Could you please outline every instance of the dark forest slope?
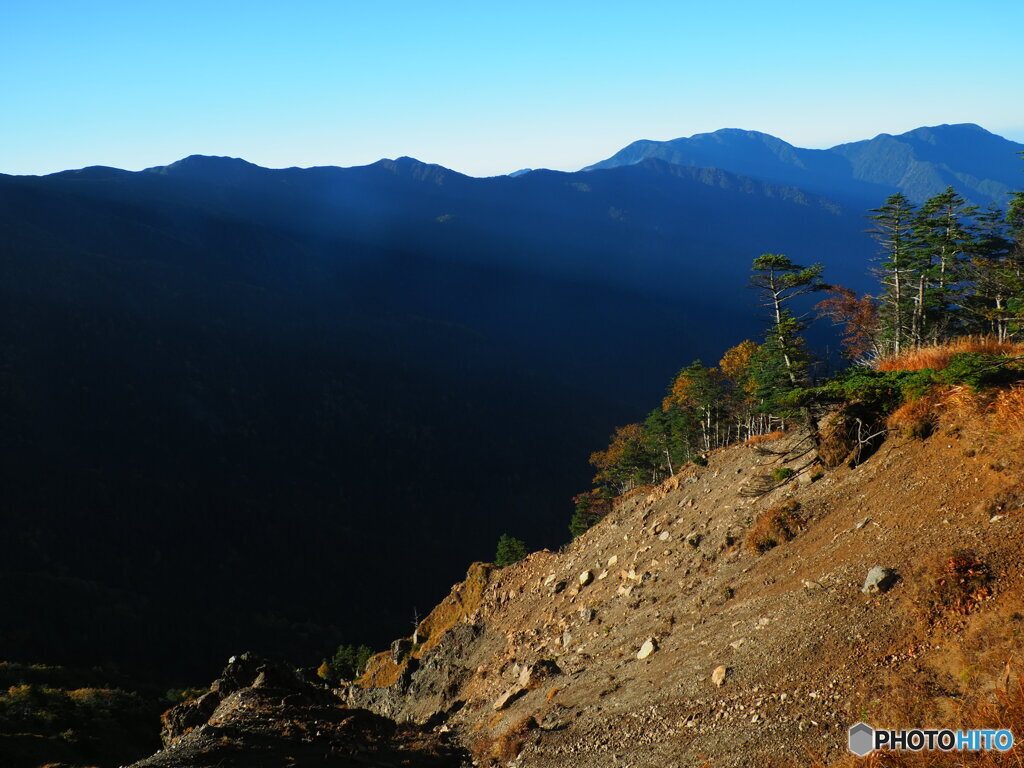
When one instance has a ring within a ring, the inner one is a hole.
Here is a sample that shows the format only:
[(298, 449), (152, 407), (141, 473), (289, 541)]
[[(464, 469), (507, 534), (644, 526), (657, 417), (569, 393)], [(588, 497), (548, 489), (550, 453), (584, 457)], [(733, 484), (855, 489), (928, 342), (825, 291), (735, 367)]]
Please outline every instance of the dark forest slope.
[(517, 178), (474, 179), (406, 158), (365, 167), (268, 170), (235, 159), (194, 157), (138, 174), (97, 167), (45, 177), (0, 177), (0, 465), (3, 471), (1, 583), (5, 599), (0, 638), (9, 658), (75, 663), (111, 660), (170, 679), (205, 676), (239, 646), (312, 663), (340, 639), (379, 643), (406, 627), (415, 607), (430, 606), (458, 575), (459, 563), (491, 556), (497, 536), (506, 530), (539, 547), (564, 542), (570, 497), (590, 474), (580, 458), (603, 444), (609, 426), (635, 419), (679, 366), (759, 332), (744, 285), (751, 256), (768, 249), (827, 264), (833, 280), (857, 284), (870, 246), (861, 233), (861, 214), (799, 191), (718, 172), (654, 162), (583, 175), (536, 171)]

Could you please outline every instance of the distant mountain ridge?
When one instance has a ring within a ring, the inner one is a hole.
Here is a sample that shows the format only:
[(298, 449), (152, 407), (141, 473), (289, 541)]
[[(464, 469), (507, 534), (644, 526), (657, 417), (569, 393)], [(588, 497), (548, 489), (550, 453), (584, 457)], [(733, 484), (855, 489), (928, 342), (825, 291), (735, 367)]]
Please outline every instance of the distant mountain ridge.
[(971, 123), (918, 128), (899, 135), (881, 134), (871, 139), (838, 145), (829, 149), (804, 149), (768, 134), (755, 131), (728, 129), (665, 141), (637, 140), (607, 159), (582, 169), (588, 171), (635, 164), (651, 157), (681, 166), (712, 167), (776, 184), (791, 185), (844, 202), (880, 200), (899, 190), (918, 203), (951, 185), (974, 204), (1005, 203), (1008, 195), (1024, 182), (1016, 155), (1024, 150), (1024, 145), (999, 136)]
[[(402, 156), (365, 166), (267, 169), (237, 158), (192, 156), (138, 172), (96, 166), (42, 177), (0, 176), (0, 476), (6, 495), (0, 514), (0, 592), (21, 596), (0, 615), (0, 645), (25, 660), (116, 663), (183, 679), (244, 645), (259, 652), (315, 661), (340, 641), (385, 642), (418, 606), (433, 604), (459, 574), (459, 563), (491, 557), (499, 534), (509, 532), (536, 546), (558, 547), (566, 537), (571, 500), (592, 474), (582, 457), (606, 443), (608, 426), (637, 420), (680, 366), (761, 332), (746, 284), (751, 259), (763, 249), (781, 250), (802, 261), (824, 260), (843, 284), (864, 283), (862, 213), (799, 189), (707, 168), (688, 168), (651, 158), (635, 165), (587, 173), (538, 170), (515, 177), (475, 178)], [(194, 594), (188, 623), (160, 608), (163, 595)], [(132, 641), (107, 642), (114, 627)]]
[[(730, 130), (680, 142), (667, 159), (646, 146), (611, 167), (570, 173), (546, 170), (479, 179), (404, 156), (363, 166), (267, 169), (238, 158), (195, 155), (137, 172), (97, 166), (39, 177), (0, 175), (0, 476), (6, 499), (0, 511), (0, 588), (23, 597), (0, 614), (0, 643), (19, 658), (74, 663), (112, 661), (186, 675), (237, 649), (238, 633), (258, 652), (305, 658), (324, 653), (334, 640), (385, 642), (415, 607), (431, 604), (456, 577), (451, 565), (490, 557), (501, 532), (523, 537), (532, 546), (558, 547), (565, 539), (571, 498), (592, 474), (581, 457), (606, 444), (608, 425), (637, 421), (676, 371), (697, 357), (712, 365), (724, 349), (763, 332), (748, 284), (751, 260), (762, 252), (784, 252), (800, 263), (823, 262), (828, 280), (865, 292), (874, 245), (863, 230), (865, 209), (880, 204), (891, 184), (967, 178), (975, 189), (997, 190), (1002, 140), (966, 131), (975, 149), (947, 162), (952, 134), (928, 129), (907, 137), (825, 150), (802, 150), (764, 134)], [(188, 624), (160, 608), (165, 595), (196, 594)], [(112, 648), (107, 639), (113, 628), (137, 641)], [(828, 329), (814, 328), (818, 348), (828, 343)], [(69, 640), (63, 626), (84, 628)], [(387, 559), (372, 544), (387, 541)], [(218, 592), (201, 591), (214, 576)], [(224, 617), (225, 600), (239, 613)], [(1006, 176), (1019, 168), (1011, 154)]]

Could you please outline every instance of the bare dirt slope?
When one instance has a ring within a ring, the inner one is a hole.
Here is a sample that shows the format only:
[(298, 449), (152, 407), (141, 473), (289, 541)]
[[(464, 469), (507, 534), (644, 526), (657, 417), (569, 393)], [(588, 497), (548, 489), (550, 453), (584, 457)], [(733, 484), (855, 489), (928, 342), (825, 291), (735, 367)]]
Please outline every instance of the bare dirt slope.
[[(691, 466), (663, 485), (620, 499), (611, 515), (560, 553), (540, 552), (513, 566), (496, 570), (478, 564), (421, 628), (418, 644), (373, 658), (368, 675), (342, 695), (384, 715), (454, 729), (480, 765), (503, 764), (541, 768), (804, 765), (845, 761), (846, 728), (860, 719), (881, 726), (954, 724), (990, 692), (1012, 686), (1024, 636), (1022, 484), (1024, 465), (1020, 436), (991, 423), (947, 413), (939, 429), (926, 439), (892, 436), (863, 464), (822, 470), (806, 437), (795, 433), (761, 445), (732, 447), (710, 454), (707, 467)], [(861, 589), (873, 566), (889, 567), (899, 578), (890, 589), (870, 596)], [(795, 470), (794, 478), (774, 482), (769, 473), (784, 466)]]

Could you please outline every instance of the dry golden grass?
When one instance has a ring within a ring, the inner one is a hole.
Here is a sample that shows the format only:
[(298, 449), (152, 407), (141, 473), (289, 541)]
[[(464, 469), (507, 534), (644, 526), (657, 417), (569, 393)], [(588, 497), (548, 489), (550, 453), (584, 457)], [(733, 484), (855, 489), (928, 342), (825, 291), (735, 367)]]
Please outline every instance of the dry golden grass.
[(940, 409), (943, 404), (943, 392), (938, 389), (933, 389), (917, 399), (905, 402), (887, 417), (886, 425), (890, 431), (918, 438), (926, 438), (933, 432), (938, 422)]
[(454, 587), (451, 593), (428, 614), (417, 627), (421, 645), (411, 653), (415, 658), (420, 658), (438, 644), (446, 632), (479, 609), (494, 566), (478, 562), (471, 565), (464, 581)]
[(777, 440), (785, 436), (786, 432), (779, 430), (759, 435), (754, 435), (748, 438), (744, 441), (744, 445), (756, 445)]
[(1016, 343), (983, 336), (965, 336), (939, 344), (921, 347), (904, 352), (899, 355), (881, 359), (877, 366), (879, 371), (918, 370), (929, 368), (940, 370), (946, 368), (954, 355), (965, 353), (995, 355), (1024, 356), (1024, 343)]
[(1024, 427), (1024, 392), (1006, 396), (1003, 408), (1005, 415), (997, 412), (995, 403), (1005, 392), (996, 397), (992, 391), (977, 391), (966, 385), (934, 386), (919, 398), (905, 402), (888, 416), (886, 426), (892, 431), (919, 438), (928, 437), (938, 425), (940, 418), (958, 420), (962, 423), (973, 423), (980, 424), (994, 419), (1010, 427), (1019, 422)]
[(395, 664), (391, 651), (386, 651), (371, 656), (362, 675), (355, 681), (356, 685), (365, 688), (377, 688), (388, 687), (396, 683), (407, 666), (407, 660), (403, 660), (400, 664)]
[(994, 402), (993, 411), (996, 416), (1005, 427), (1013, 431), (1024, 431), (1024, 385), (1018, 384), (999, 393)]

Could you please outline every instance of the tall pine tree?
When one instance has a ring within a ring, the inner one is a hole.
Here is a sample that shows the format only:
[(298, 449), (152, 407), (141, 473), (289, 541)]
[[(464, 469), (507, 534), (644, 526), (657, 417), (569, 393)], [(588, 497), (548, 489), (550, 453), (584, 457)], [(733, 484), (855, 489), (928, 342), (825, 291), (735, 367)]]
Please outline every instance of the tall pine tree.
[(806, 267), (794, 263), (784, 254), (763, 254), (753, 261), (750, 284), (761, 292), (761, 305), (768, 311), (771, 325), (766, 341), (783, 362), (786, 376), (793, 387), (801, 386), (806, 380), (809, 359), (800, 335), (806, 325), (804, 316), (797, 316), (792, 310), (792, 301), (802, 295), (821, 290), (825, 287), (821, 278), (822, 266), (818, 264)]
[(879, 310), (881, 326), (878, 341), (882, 354), (900, 354), (909, 344), (912, 312), (911, 289), (915, 276), (912, 267), (914, 260), (914, 241), (912, 227), (915, 211), (913, 204), (900, 192), (889, 197), (881, 207), (870, 210), (869, 217), (875, 223), (868, 231), (880, 246), (880, 263), (876, 272), (883, 287)]
[(915, 344), (935, 343), (962, 332), (963, 318), (962, 310), (966, 255), (973, 246), (973, 234), (967, 222), (977, 211), (976, 207), (967, 205), (964, 200), (951, 186), (931, 197), (921, 207), (913, 221), (916, 291), (913, 298), (914, 310), (912, 329)]
[(969, 329), (973, 332), (988, 333), (1003, 341), (1008, 340), (1024, 316), (1022, 302), (1024, 298), (1024, 249), (1016, 247), (1007, 214), (995, 204), (976, 217), (977, 234), (969, 261), (970, 290), (964, 301), (965, 308), (971, 315)]

